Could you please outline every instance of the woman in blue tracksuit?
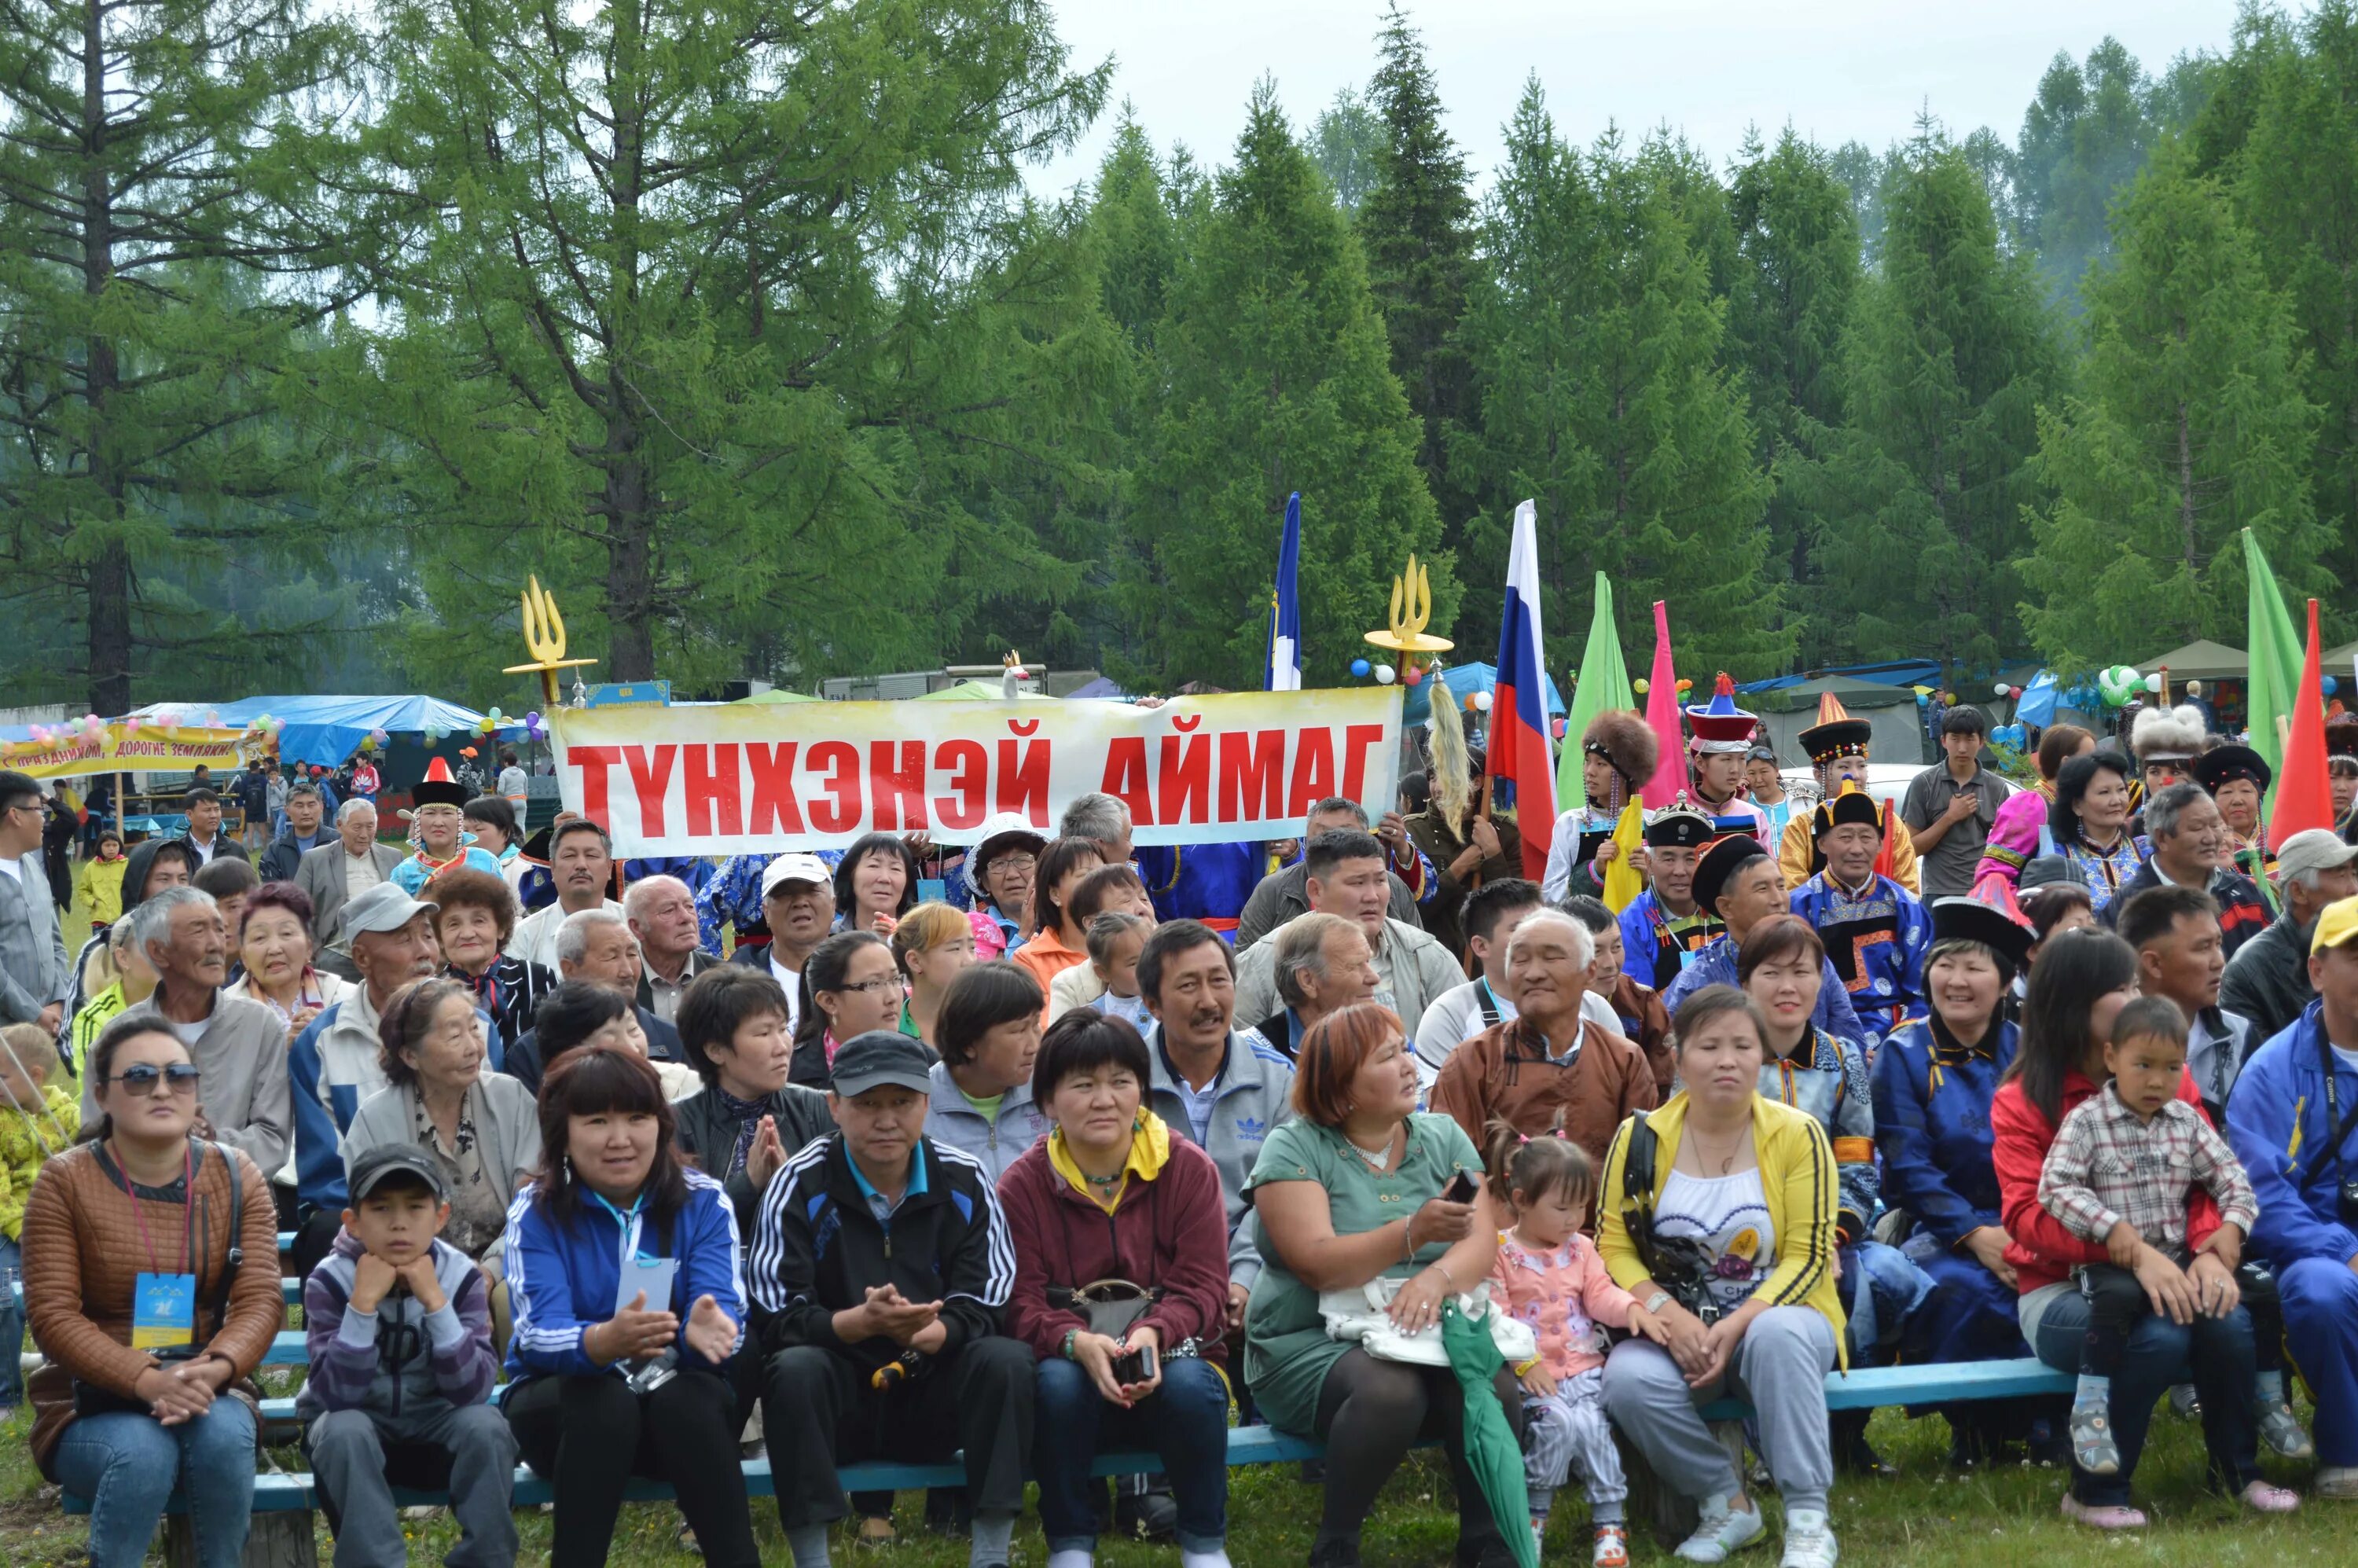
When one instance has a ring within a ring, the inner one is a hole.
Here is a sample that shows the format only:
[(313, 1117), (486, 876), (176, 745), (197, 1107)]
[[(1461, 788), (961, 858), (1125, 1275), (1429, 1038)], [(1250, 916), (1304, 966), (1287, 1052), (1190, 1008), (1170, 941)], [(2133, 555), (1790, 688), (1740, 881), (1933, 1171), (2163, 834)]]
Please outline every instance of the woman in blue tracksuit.
[(707, 1564), (750, 1568), (759, 1564), (737, 1444), (744, 1419), (744, 1290), (734, 1211), (720, 1183), (683, 1164), (674, 1151), (675, 1119), (654, 1069), (642, 1055), (596, 1044), (567, 1053), (549, 1071), (539, 1098), (546, 1169), (511, 1207), (503, 1248), (514, 1320), (503, 1405), (527, 1465), (552, 1481), (557, 1501), (550, 1561), (554, 1568), (591, 1568), (607, 1561), (626, 1480), (633, 1473), (667, 1480)]
[[(1908, 1319), (1901, 1357), (1909, 1362), (1969, 1361), (2017, 1357), (2027, 1354), (2017, 1318), (2014, 1272), (2006, 1262), (1989, 1119), (1992, 1097), (2017, 1052), (2017, 1030), (2000, 1007), (2034, 935), (1995, 908), (1965, 898), (1946, 898), (1932, 903), (1933, 939), (1923, 968), (1930, 1011), (1899, 1026), (1878, 1048), (1873, 1068), (1876, 1138), (1883, 1159), (1883, 1201), (1909, 1217), (1902, 1248), (1936, 1286)], [(1959, 1457), (1978, 1457), (2000, 1434), (2019, 1430), (2024, 1413), (1969, 1405), (1948, 1410)]]
[(2251, 1180), (2261, 1208), (2249, 1245), (2273, 1267), (2289, 1350), (2315, 1396), (2313, 1435), (2319, 1465), (2316, 1493), (2324, 1498), (2358, 1499), (2358, 1205), (2343, 1200), (2344, 1188), (2358, 1189), (2358, 899), (2328, 906), (2311, 941), (2310, 972), (2320, 998), (2247, 1060), (2228, 1098), (2225, 1134)]

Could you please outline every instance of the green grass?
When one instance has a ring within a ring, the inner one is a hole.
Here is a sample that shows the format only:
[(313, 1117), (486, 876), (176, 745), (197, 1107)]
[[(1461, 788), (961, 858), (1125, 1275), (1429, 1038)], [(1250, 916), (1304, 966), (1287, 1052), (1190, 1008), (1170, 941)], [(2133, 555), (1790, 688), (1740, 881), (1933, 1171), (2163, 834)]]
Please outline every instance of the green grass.
[[(2162, 1413), (2139, 1472), (2136, 1498), (2155, 1525), (2137, 1537), (2113, 1541), (2061, 1523), (2055, 1509), (2064, 1482), (2060, 1473), (2017, 1465), (1963, 1475), (1945, 1469), (1946, 1429), (1937, 1417), (1911, 1422), (1894, 1411), (1877, 1413), (1872, 1437), (1905, 1472), (1897, 1481), (1841, 1482), (1833, 1507), (1844, 1563), (1964, 1568), (2037, 1563), (2047, 1568), (2126, 1563), (2278, 1568), (2350, 1561), (2358, 1506), (2309, 1503), (2288, 1519), (2262, 1519), (2205, 1492), (2199, 1429)], [(82, 1562), (83, 1521), (61, 1516), (24, 1447), (30, 1418), (21, 1414), (0, 1429), (0, 1561), (16, 1568), (59, 1568)], [(1436, 1454), (1414, 1455), (1388, 1488), (1364, 1539), (1369, 1568), (1422, 1568), (1448, 1563), (1455, 1531), (1446, 1475)], [(1230, 1556), (1242, 1568), (1304, 1562), (1320, 1500), (1288, 1465), (1232, 1472)], [(626, 1505), (611, 1562), (625, 1568), (679, 1568), (697, 1560), (677, 1546), (677, 1513), (665, 1505)], [(887, 1552), (860, 1552), (838, 1535), (838, 1561), (894, 1568), (964, 1568), (966, 1545), (924, 1533), (921, 1496), (903, 1493), (897, 1519), (903, 1542)], [(1588, 1560), (1585, 1509), (1566, 1493), (1549, 1539), (1545, 1561), (1579, 1566)], [(1173, 1568), (1176, 1548), (1108, 1541), (1098, 1560), (1109, 1568)], [(457, 1538), (447, 1514), (415, 1525), (413, 1563), (438, 1562)], [(765, 1563), (790, 1562), (772, 1503), (756, 1498), (753, 1517)], [(548, 1517), (530, 1510), (518, 1516), (526, 1564), (546, 1561)], [(1037, 1567), (1045, 1558), (1035, 1516), (1027, 1515), (1016, 1536), (1018, 1558)], [(1669, 1563), (1669, 1552), (1643, 1538), (1633, 1544), (1637, 1563)], [(2309, 1466), (2271, 1464), (2274, 1479), (2306, 1487)], [(1774, 1545), (1744, 1554), (1747, 1563), (1774, 1564)], [(302, 1468), (299, 1453), (281, 1449), (273, 1455), (285, 1468)], [(330, 1541), (318, 1523), (320, 1562), (330, 1562)]]

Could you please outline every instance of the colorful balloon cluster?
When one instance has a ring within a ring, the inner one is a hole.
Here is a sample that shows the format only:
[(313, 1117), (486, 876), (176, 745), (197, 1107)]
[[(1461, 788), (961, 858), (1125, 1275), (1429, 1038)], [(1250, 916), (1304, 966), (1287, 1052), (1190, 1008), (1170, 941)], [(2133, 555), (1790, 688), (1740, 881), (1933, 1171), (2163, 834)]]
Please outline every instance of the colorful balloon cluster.
[(2162, 687), (2162, 678), (2158, 673), (2150, 676), (2144, 676), (2131, 665), (2122, 665), (2110, 667), (2097, 676), (2100, 695), (2106, 705), (2115, 708), (2125, 707), (2143, 693), (2158, 694)]
[(1990, 741), (2017, 752), (2023, 752), (2028, 742), (2028, 728), (2019, 721), (1994, 728), (1989, 735)]

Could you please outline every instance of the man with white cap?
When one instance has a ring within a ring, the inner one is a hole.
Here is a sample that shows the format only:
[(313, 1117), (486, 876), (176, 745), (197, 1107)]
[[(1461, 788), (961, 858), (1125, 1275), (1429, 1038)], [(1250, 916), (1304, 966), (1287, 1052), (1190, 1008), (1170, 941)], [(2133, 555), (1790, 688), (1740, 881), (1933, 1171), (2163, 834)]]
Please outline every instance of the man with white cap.
[(2308, 966), (2311, 938), (2320, 912), (2329, 904), (2358, 894), (2358, 848), (2344, 843), (2329, 829), (2314, 828), (2291, 835), (2277, 849), (2275, 882), (2281, 906), (2276, 920), (2243, 945), (2229, 961), (2222, 985), (2221, 1006), (2252, 1021), (2255, 1039), (2268, 1039), (2292, 1023), (2314, 996)]
[(802, 969), (811, 951), (831, 933), (835, 911), (832, 878), (827, 867), (815, 853), (797, 852), (780, 855), (764, 869), (761, 881), (763, 915), (772, 938), (766, 946), (740, 946), (730, 961), (765, 969), (785, 990), (789, 1035), (799, 1022)]

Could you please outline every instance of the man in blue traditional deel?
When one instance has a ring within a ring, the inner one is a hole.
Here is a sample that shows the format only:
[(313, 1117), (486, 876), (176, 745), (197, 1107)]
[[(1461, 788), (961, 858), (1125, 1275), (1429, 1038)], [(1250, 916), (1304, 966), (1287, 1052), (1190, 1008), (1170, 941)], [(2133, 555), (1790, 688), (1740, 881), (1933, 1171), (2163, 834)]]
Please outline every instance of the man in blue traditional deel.
[(1639, 983), (1660, 991), (1678, 977), (1688, 958), (1721, 931), (1719, 921), (1694, 903), (1693, 881), (1701, 851), (1712, 838), (1712, 820), (1690, 806), (1683, 794), (1645, 825), (1644, 837), (1650, 858), (1650, 886), (1618, 916), (1624, 939), (1624, 971)]
[[(1693, 893), (1698, 905), (1725, 922), (1725, 931), (1693, 955), (1662, 995), (1663, 1004), (1673, 1022), (1685, 999), (1708, 984), (1738, 987), (1738, 956), (1741, 941), (1758, 923), (1788, 911), (1781, 873), (1760, 842), (1747, 832), (1716, 840), (1701, 857), (1693, 879)], [(1830, 959), (1821, 957), (1822, 985), (1812, 1017), (1812, 1024), (1837, 1037), (1868, 1045), (1873, 1038), (1864, 1028)]]
[[(1900, 1249), (1934, 1280), (1935, 1289), (1909, 1320), (1901, 1354), (1910, 1362), (1959, 1362), (2018, 1357), (2027, 1353), (2017, 1316), (2017, 1293), (2013, 1269), (2006, 1261), (1989, 1114), (1994, 1093), (2017, 1051), (2017, 1032), (2000, 1006), (2034, 939), (2032, 931), (1993, 905), (1952, 896), (1931, 905), (1932, 940), (1923, 969), (1928, 1011), (1904, 1023), (1881, 1043), (1872, 1070), (1883, 1201), (1909, 1217)], [(2022, 1413), (1964, 1405), (1948, 1411), (1958, 1456), (1980, 1458)]]
[(1790, 909), (1816, 929), (1868, 1035), (1861, 1043), (1868, 1046), (1923, 1009), (1922, 962), (1931, 938), (1931, 921), (1920, 903), (1894, 879), (1876, 873), (1874, 864), (1882, 844), (1882, 808), (1854, 784), (1812, 813), (1812, 827), (1825, 867), (1790, 895)]
[(1159, 920), (1195, 919), (1232, 940), (1244, 903), (1270, 869), (1265, 845), (1257, 841), (1136, 847), (1134, 860)]

